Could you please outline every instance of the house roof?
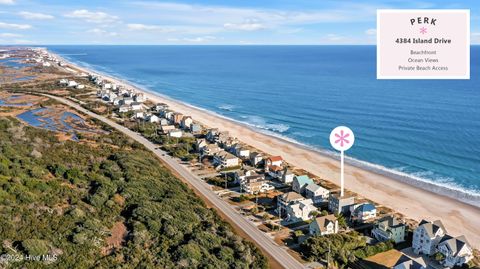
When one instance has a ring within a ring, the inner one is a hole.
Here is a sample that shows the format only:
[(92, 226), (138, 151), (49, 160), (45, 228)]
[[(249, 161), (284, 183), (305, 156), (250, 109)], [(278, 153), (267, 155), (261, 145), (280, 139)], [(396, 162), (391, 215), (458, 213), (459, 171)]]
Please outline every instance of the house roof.
[(312, 192), (315, 192), (322, 189), (325, 190), (326, 190), (326, 189), (317, 184), (313, 183), (311, 183), (307, 185), (306, 190), (308, 190)]
[(224, 151), (220, 151), (220, 152), (216, 154), (219, 157), (225, 159), (237, 159), (237, 157), (228, 152)]
[(397, 219), (392, 216), (387, 216), (382, 218), (377, 221), (377, 224), (383, 223), (384, 225), (392, 228), (402, 226), (404, 226), (404, 224), (402, 223)]
[(423, 227), (425, 230), (428, 236), (431, 238), (435, 237), (435, 235), (439, 229), (442, 229), (444, 232), (445, 233), (447, 232), (443, 224), (440, 220), (437, 220), (433, 222), (425, 221), (427, 220), (422, 220), (419, 225), (418, 228)]
[(298, 182), (300, 186), (302, 186), (306, 184), (309, 185), (307, 184), (312, 184), (314, 183), (312, 179), (311, 179), (306, 175), (302, 175), (300, 176), (296, 176), (294, 180), (298, 180), (296, 181)]
[(281, 194), (282, 200), (283, 200), (287, 202), (303, 199), (305, 198), (299, 194), (295, 192), (289, 192), (282, 195)]
[(283, 158), (280, 156), (272, 156), (268, 158), (271, 162), (283, 161)]
[(271, 166), (269, 166), (269, 171), (275, 172), (280, 171), (283, 169), (279, 166), (273, 165)]
[(369, 203), (365, 203), (359, 206), (354, 210), (357, 212), (366, 212), (375, 210), (376, 208), (373, 204)]
[(425, 266), (416, 261), (405, 255), (402, 255), (397, 262), (394, 267), (401, 265), (403, 265), (404, 268), (413, 269), (421, 269), (425, 268)]
[(464, 236), (461, 236), (454, 238), (449, 235), (445, 235), (439, 243), (439, 246), (444, 245), (446, 245), (451, 251), (453, 256), (456, 256), (461, 249), (465, 246), (469, 246), (469, 245)]
[(336, 217), (332, 214), (324, 216), (320, 217), (317, 217), (315, 220), (315, 222), (318, 226), (321, 232), (322, 232), (326, 231), (327, 227), (328, 224), (332, 222), (333, 223), (335, 223), (336, 219)]

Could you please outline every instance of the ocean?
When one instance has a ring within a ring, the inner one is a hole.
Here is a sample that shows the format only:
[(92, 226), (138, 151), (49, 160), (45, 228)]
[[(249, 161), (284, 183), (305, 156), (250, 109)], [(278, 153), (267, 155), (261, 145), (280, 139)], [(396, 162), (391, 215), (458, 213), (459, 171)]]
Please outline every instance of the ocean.
[(328, 154), (334, 154), (329, 142), (329, 133), (337, 125), (346, 125), (355, 132), (355, 144), (346, 154), (352, 164), (397, 177), (395, 178), (480, 206), (480, 46), (471, 46), (471, 80), (376, 80), (376, 46), (47, 46), (50, 50), (75, 63), (111, 75), (125, 79), (144, 88), (249, 125), (261, 131), (293, 141)]

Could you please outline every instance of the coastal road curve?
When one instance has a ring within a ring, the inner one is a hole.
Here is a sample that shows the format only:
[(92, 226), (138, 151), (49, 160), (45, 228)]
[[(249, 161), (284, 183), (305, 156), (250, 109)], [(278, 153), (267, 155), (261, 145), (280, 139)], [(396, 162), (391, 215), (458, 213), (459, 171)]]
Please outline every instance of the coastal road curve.
[(93, 118), (95, 118), (107, 124), (142, 144), (148, 149), (154, 153), (166, 164), (183, 178), (207, 199), (212, 204), (241, 229), (259, 246), (282, 266), (289, 269), (296, 269), (307, 268), (289, 254), (285, 248), (280, 246), (237, 212), (226, 202), (219, 197), (210, 189), (208, 184), (203, 181), (184, 166), (178, 163), (177, 161), (161, 150), (154, 144), (139, 134), (125, 127), (110, 120), (105, 117), (92, 112), (71, 101), (64, 98), (47, 94), (41, 94), (47, 97), (54, 99), (79, 111)]

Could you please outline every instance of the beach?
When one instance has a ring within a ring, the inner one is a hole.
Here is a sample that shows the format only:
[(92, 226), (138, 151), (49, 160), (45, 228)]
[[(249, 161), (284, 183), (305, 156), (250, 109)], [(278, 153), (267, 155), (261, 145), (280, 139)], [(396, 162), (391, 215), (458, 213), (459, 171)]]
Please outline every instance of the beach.
[[(410, 185), (390, 177), (347, 164), (345, 168), (346, 189), (375, 202), (390, 208), (410, 218), (419, 221), (423, 219), (432, 220), (441, 219), (450, 235), (454, 236), (465, 235), (474, 248), (480, 248), (480, 208), (467, 204), (451, 198)], [(193, 119), (209, 127), (227, 131), (233, 136), (247, 144), (271, 155), (281, 155), (285, 161), (297, 167), (305, 170), (321, 178), (339, 185), (339, 173), (340, 169), (338, 160), (322, 154), (316, 151), (277, 137), (260, 132), (254, 128), (220, 116), (205, 110), (200, 109), (158, 94), (154, 94), (118, 78), (111, 77), (101, 74), (106, 78), (115, 83), (144, 93), (152, 102), (165, 103), (173, 110), (193, 117)], [(99, 73), (85, 68), (70, 63), (71, 67), (86, 73)]]

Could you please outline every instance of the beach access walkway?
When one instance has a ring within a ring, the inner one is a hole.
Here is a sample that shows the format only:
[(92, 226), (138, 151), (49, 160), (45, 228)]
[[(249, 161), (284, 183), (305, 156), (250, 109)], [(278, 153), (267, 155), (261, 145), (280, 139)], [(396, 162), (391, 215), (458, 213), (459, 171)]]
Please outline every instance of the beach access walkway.
[(209, 185), (194, 174), (187, 168), (179, 163), (165, 152), (161, 150), (154, 144), (139, 134), (125, 127), (110, 120), (105, 117), (92, 112), (71, 101), (64, 98), (47, 94), (40, 94), (58, 101), (75, 109), (93, 118), (95, 118), (116, 129), (129, 137), (142, 144), (151, 151), (168, 167), (173, 170), (176, 174), (180, 176), (205, 198), (211, 204), (227, 218), (232, 222), (248, 236), (250, 240), (255, 242), (257, 246), (261, 248), (264, 253), (274, 260), (281, 266), (288, 269), (307, 268), (288, 253), (286, 247), (280, 246), (240, 214), (231, 206), (219, 197), (211, 190)]

